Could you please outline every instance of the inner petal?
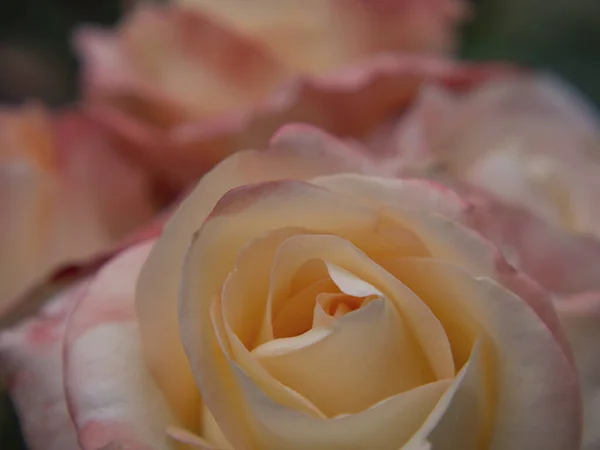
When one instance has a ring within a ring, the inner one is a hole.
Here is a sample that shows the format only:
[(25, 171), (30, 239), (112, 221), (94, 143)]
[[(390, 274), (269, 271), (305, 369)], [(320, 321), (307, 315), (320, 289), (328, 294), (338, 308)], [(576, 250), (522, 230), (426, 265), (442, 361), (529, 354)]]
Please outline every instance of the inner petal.
[[(332, 291), (324, 291), (330, 293), (341, 292), (354, 297), (365, 297), (372, 296), (384, 298), (391, 302), (405, 321), (407, 329), (414, 335), (423, 353), (428, 360), (436, 379), (450, 378), (455, 375), (454, 364), (449, 342), (443, 327), (425, 303), (401, 282), (377, 264), (350, 242), (337, 236), (325, 235), (302, 235), (290, 237), (280, 246), (272, 267), (268, 306), (275, 312), (281, 310), (293, 294), (293, 285), (291, 281), (295, 273), (309, 261), (320, 259), (325, 266), (329, 276), (339, 289)], [(372, 285), (361, 280), (370, 280)]]
[(374, 296), (364, 297), (357, 297), (342, 293), (322, 293), (317, 296), (313, 316), (312, 327), (327, 326), (336, 320), (353, 311), (355, 311), (367, 305), (373, 300), (381, 297)]
[(251, 354), (280, 382), (303, 395), (329, 417), (360, 412), (389, 397), (424, 384), (434, 381), (426, 359), (395, 308), (389, 301), (380, 298), (372, 300), (367, 306), (351, 312), (336, 320), (328, 327), (313, 329), (307, 333), (293, 338), (272, 340), (254, 349)]
[(317, 281), (307, 286), (289, 299), (276, 314), (273, 320), (273, 333), (275, 339), (282, 338), (293, 337), (309, 331), (313, 326), (315, 306), (315, 300), (324, 292), (332, 292), (337, 291), (337, 287), (329, 277)]

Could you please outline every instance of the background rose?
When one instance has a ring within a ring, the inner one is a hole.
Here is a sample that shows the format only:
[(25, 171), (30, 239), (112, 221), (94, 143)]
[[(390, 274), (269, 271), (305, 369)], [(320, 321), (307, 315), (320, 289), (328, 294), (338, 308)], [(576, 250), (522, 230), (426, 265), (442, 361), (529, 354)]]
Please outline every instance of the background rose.
[(0, 213), (3, 218), (0, 225), (0, 247), (3, 251), (0, 266), (0, 315), (4, 315), (25, 292), (54, 270), (66, 264), (89, 258), (110, 247), (156, 213), (152, 189), (148, 176), (118, 153), (94, 123), (77, 111), (64, 111), (54, 116), (39, 106), (30, 105), (15, 109), (0, 110)]
[[(311, 122), (333, 132), (362, 133), (360, 106), (348, 119), (335, 116), (346, 115), (347, 101), (333, 99), (337, 106), (327, 105), (337, 90), (324, 89), (315, 77), (359, 62), (369, 56), (391, 52), (444, 52), (454, 46), (457, 26), (466, 15), (466, 2), (454, 0), (374, 0), (318, 0), (307, 3), (262, 1), (200, 1), (176, 2), (168, 7), (140, 8), (127, 17), (115, 32), (89, 27), (76, 33), (75, 42), (83, 62), (83, 93), (97, 119), (122, 139), (124, 147), (155, 170), (164, 175), (163, 155), (168, 152), (181, 158), (181, 167), (193, 165), (193, 180), (226, 155), (244, 148), (263, 148), (272, 134), (282, 125), (291, 121)], [(377, 90), (369, 95), (381, 111), (398, 105), (405, 93), (405, 86), (400, 94), (386, 88), (387, 101)], [(277, 87), (293, 79), (292, 84), (281, 92)]]
[[(579, 437), (579, 404), (575, 372), (551, 302), (536, 285), (507, 265), (493, 247), (457, 223), (470, 208), (449, 191), (422, 181), (402, 181), (349, 175), (313, 177), (338, 172), (376, 173), (378, 165), (359, 152), (304, 126), (279, 133), (270, 152), (242, 152), (226, 160), (204, 178), (171, 219), (159, 241), (132, 248), (104, 267), (89, 285), (67, 321), (64, 342), (66, 399), (82, 449), (95, 449), (114, 442), (139, 448), (171, 448), (164, 431), (170, 424), (173, 438), (209, 449), (203, 438), (221, 446), (225, 443), (208, 410), (234, 448), (400, 448), (406, 441), (414, 448), (478, 448), (486, 443), (493, 448), (577, 449)], [(293, 302), (290, 289), (314, 299), (312, 293), (301, 290), (315, 274), (325, 274), (330, 287), (312, 286), (316, 291), (334, 294), (319, 297), (322, 315)], [(14, 372), (31, 369), (19, 356), (29, 339), (3, 339), (3, 356), (10, 355)], [(269, 289), (271, 266), (275, 267), (272, 296), (276, 337), (289, 339), (272, 340), (264, 308)], [(337, 384), (327, 383), (337, 394), (327, 399), (320, 382), (346, 360), (354, 369), (338, 374)], [(323, 345), (334, 347), (336, 358), (302, 361), (302, 347), (326, 355)], [(316, 327), (300, 338), (292, 336), (312, 328), (312, 320), (322, 320), (329, 337), (325, 340)], [(376, 345), (360, 336), (365, 331), (371, 340), (379, 336), (387, 345)], [(330, 266), (300, 264), (322, 257)], [(179, 318), (176, 306), (180, 284), (182, 297)], [(134, 310), (135, 281), (144, 263), (138, 284)], [(412, 364), (396, 364), (410, 354)], [(286, 325), (285, 308), (295, 319)], [(291, 286), (289, 277), (302, 267)], [(13, 331), (29, 335), (31, 328)], [(303, 325), (303, 310), (310, 320)], [(285, 177), (288, 181), (264, 182)], [(395, 308), (402, 306), (402, 320)]]

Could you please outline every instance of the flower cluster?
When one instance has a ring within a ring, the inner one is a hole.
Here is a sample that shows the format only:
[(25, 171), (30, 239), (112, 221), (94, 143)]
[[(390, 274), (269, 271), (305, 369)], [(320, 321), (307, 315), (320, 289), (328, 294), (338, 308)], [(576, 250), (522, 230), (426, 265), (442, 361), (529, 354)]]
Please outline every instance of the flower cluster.
[(179, 0), (166, 5), (135, 8), (116, 30), (82, 27), (73, 38), (82, 60), (82, 102), (57, 113), (35, 104), (0, 111), (0, 245), (0, 372), (14, 401), (26, 441), (32, 450), (172, 450), (192, 448), (208, 450), (593, 450), (599, 447), (600, 375), (600, 121), (594, 107), (556, 77), (503, 63), (469, 64), (448, 59), (456, 44), (457, 27), (470, 13), (462, 0), (312, 0), (304, 1)]

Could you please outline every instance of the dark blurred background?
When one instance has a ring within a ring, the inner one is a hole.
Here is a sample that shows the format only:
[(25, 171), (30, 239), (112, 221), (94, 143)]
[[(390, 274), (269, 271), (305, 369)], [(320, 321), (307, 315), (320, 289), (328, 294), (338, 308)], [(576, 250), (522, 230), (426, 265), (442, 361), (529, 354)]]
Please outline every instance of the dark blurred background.
[[(464, 27), (461, 58), (474, 60), (508, 60), (555, 72), (576, 86), (600, 106), (600, 0), (471, 0), (475, 13), (474, 19)], [(83, 22), (111, 25), (115, 23), (126, 8), (133, 6), (136, 0), (0, 0), (0, 104), (17, 103), (29, 98), (40, 98), (50, 105), (57, 106), (76, 99), (78, 63), (70, 47), (70, 35), (74, 26)], [(0, 395), (0, 448), (8, 450), (24, 449), (16, 420), (8, 399)]]

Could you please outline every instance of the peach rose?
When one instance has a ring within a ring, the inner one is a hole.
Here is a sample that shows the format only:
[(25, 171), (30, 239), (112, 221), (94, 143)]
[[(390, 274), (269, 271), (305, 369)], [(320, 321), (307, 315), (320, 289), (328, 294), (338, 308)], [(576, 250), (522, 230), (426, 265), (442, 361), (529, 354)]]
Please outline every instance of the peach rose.
[(551, 77), (534, 74), (521, 74), (487, 80), (461, 92), (433, 83), (423, 88), (413, 104), (394, 126), (381, 132), (377, 145), (385, 153), (394, 155), (402, 172), (423, 175), (433, 167), (437, 172), (431, 176), (459, 189), (473, 201), (490, 210), (491, 221), (480, 220), (476, 226), (509, 255), (512, 263), (521, 267), (543, 285), (556, 292), (569, 293), (600, 289), (600, 205), (596, 193), (600, 191), (600, 125), (596, 111), (571, 89)]
[(118, 154), (95, 124), (77, 111), (66, 111), (52, 116), (41, 107), (32, 105), (14, 109), (0, 110), (0, 213), (2, 220), (0, 227), (0, 247), (3, 251), (0, 266), (0, 315), (4, 315), (26, 291), (51, 272), (63, 265), (91, 257), (108, 248), (156, 213), (150, 182), (146, 174)]
[[(269, 151), (236, 153), (207, 174), (171, 218), (160, 237), (124, 251), (99, 271), (82, 292), (68, 293), (72, 309), (66, 324), (55, 315), (54, 330), (63, 334), (63, 364), (54, 368), (53, 377), (63, 368), (64, 390), (44, 394), (45, 398), (64, 399), (59, 411), (70, 416), (73, 426), (63, 431), (84, 450), (103, 448), (174, 449), (177, 442), (201, 449), (426, 449), (573, 450), (581, 447), (581, 409), (578, 381), (570, 349), (549, 296), (532, 281), (511, 267), (491, 244), (461, 224), (473, 209), (450, 190), (428, 181), (377, 177), (382, 168), (357, 146), (349, 147), (307, 126), (291, 126), (277, 134)], [(31, 383), (41, 373), (53, 371), (29, 355), (47, 340), (48, 323), (35, 330), (42, 317), (26, 322), (0, 336), (0, 355), (10, 371), (14, 395), (20, 395), (15, 385)], [(29, 442), (42, 442), (44, 450), (60, 436), (58, 423), (43, 441), (47, 429), (27, 429)], [(16, 400), (22, 417), (48, 417), (40, 411), (53, 403)]]
[[(170, 6), (137, 8), (114, 32), (86, 26), (75, 34), (75, 44), (82, 59), (84, 96), (97, 119), (120, 138), (131, 154), (164, 175), (163, 159), (164, 153), (177, 154), (183, 168), (192, 164), (193, 180), (230, 153), (245, 148), (263, 148), (278, 127), (291, 121), (309, 122), (337, 133), (340, 128), (345, 132), (361, 133), (364, 111), (358, 104), (354, 113), (348, 114), (348, 100), (337, 99), (345, 90), (344, 83), (330, 88), (323, 77), (334, 70), (359, 63), (370, 56), (393, 52), (436, 53), (446, 51), (454, 46), (458, 25), (466, 15), (467, 3), (463, 0), (327, 0), (291, 1), (190, 0), (173, 2)], [(383, 99), (380, 87), (373, 87), (358, 100), (363, 106), (367, 97), (380, 112), (395, 107), (406, 98), (407, 84), (405, 80), (401, 89), (388, 86)], [(332, 96), (336, 105), (328, 105)], [(250, 127), (247, 122), (260, 122)]]

